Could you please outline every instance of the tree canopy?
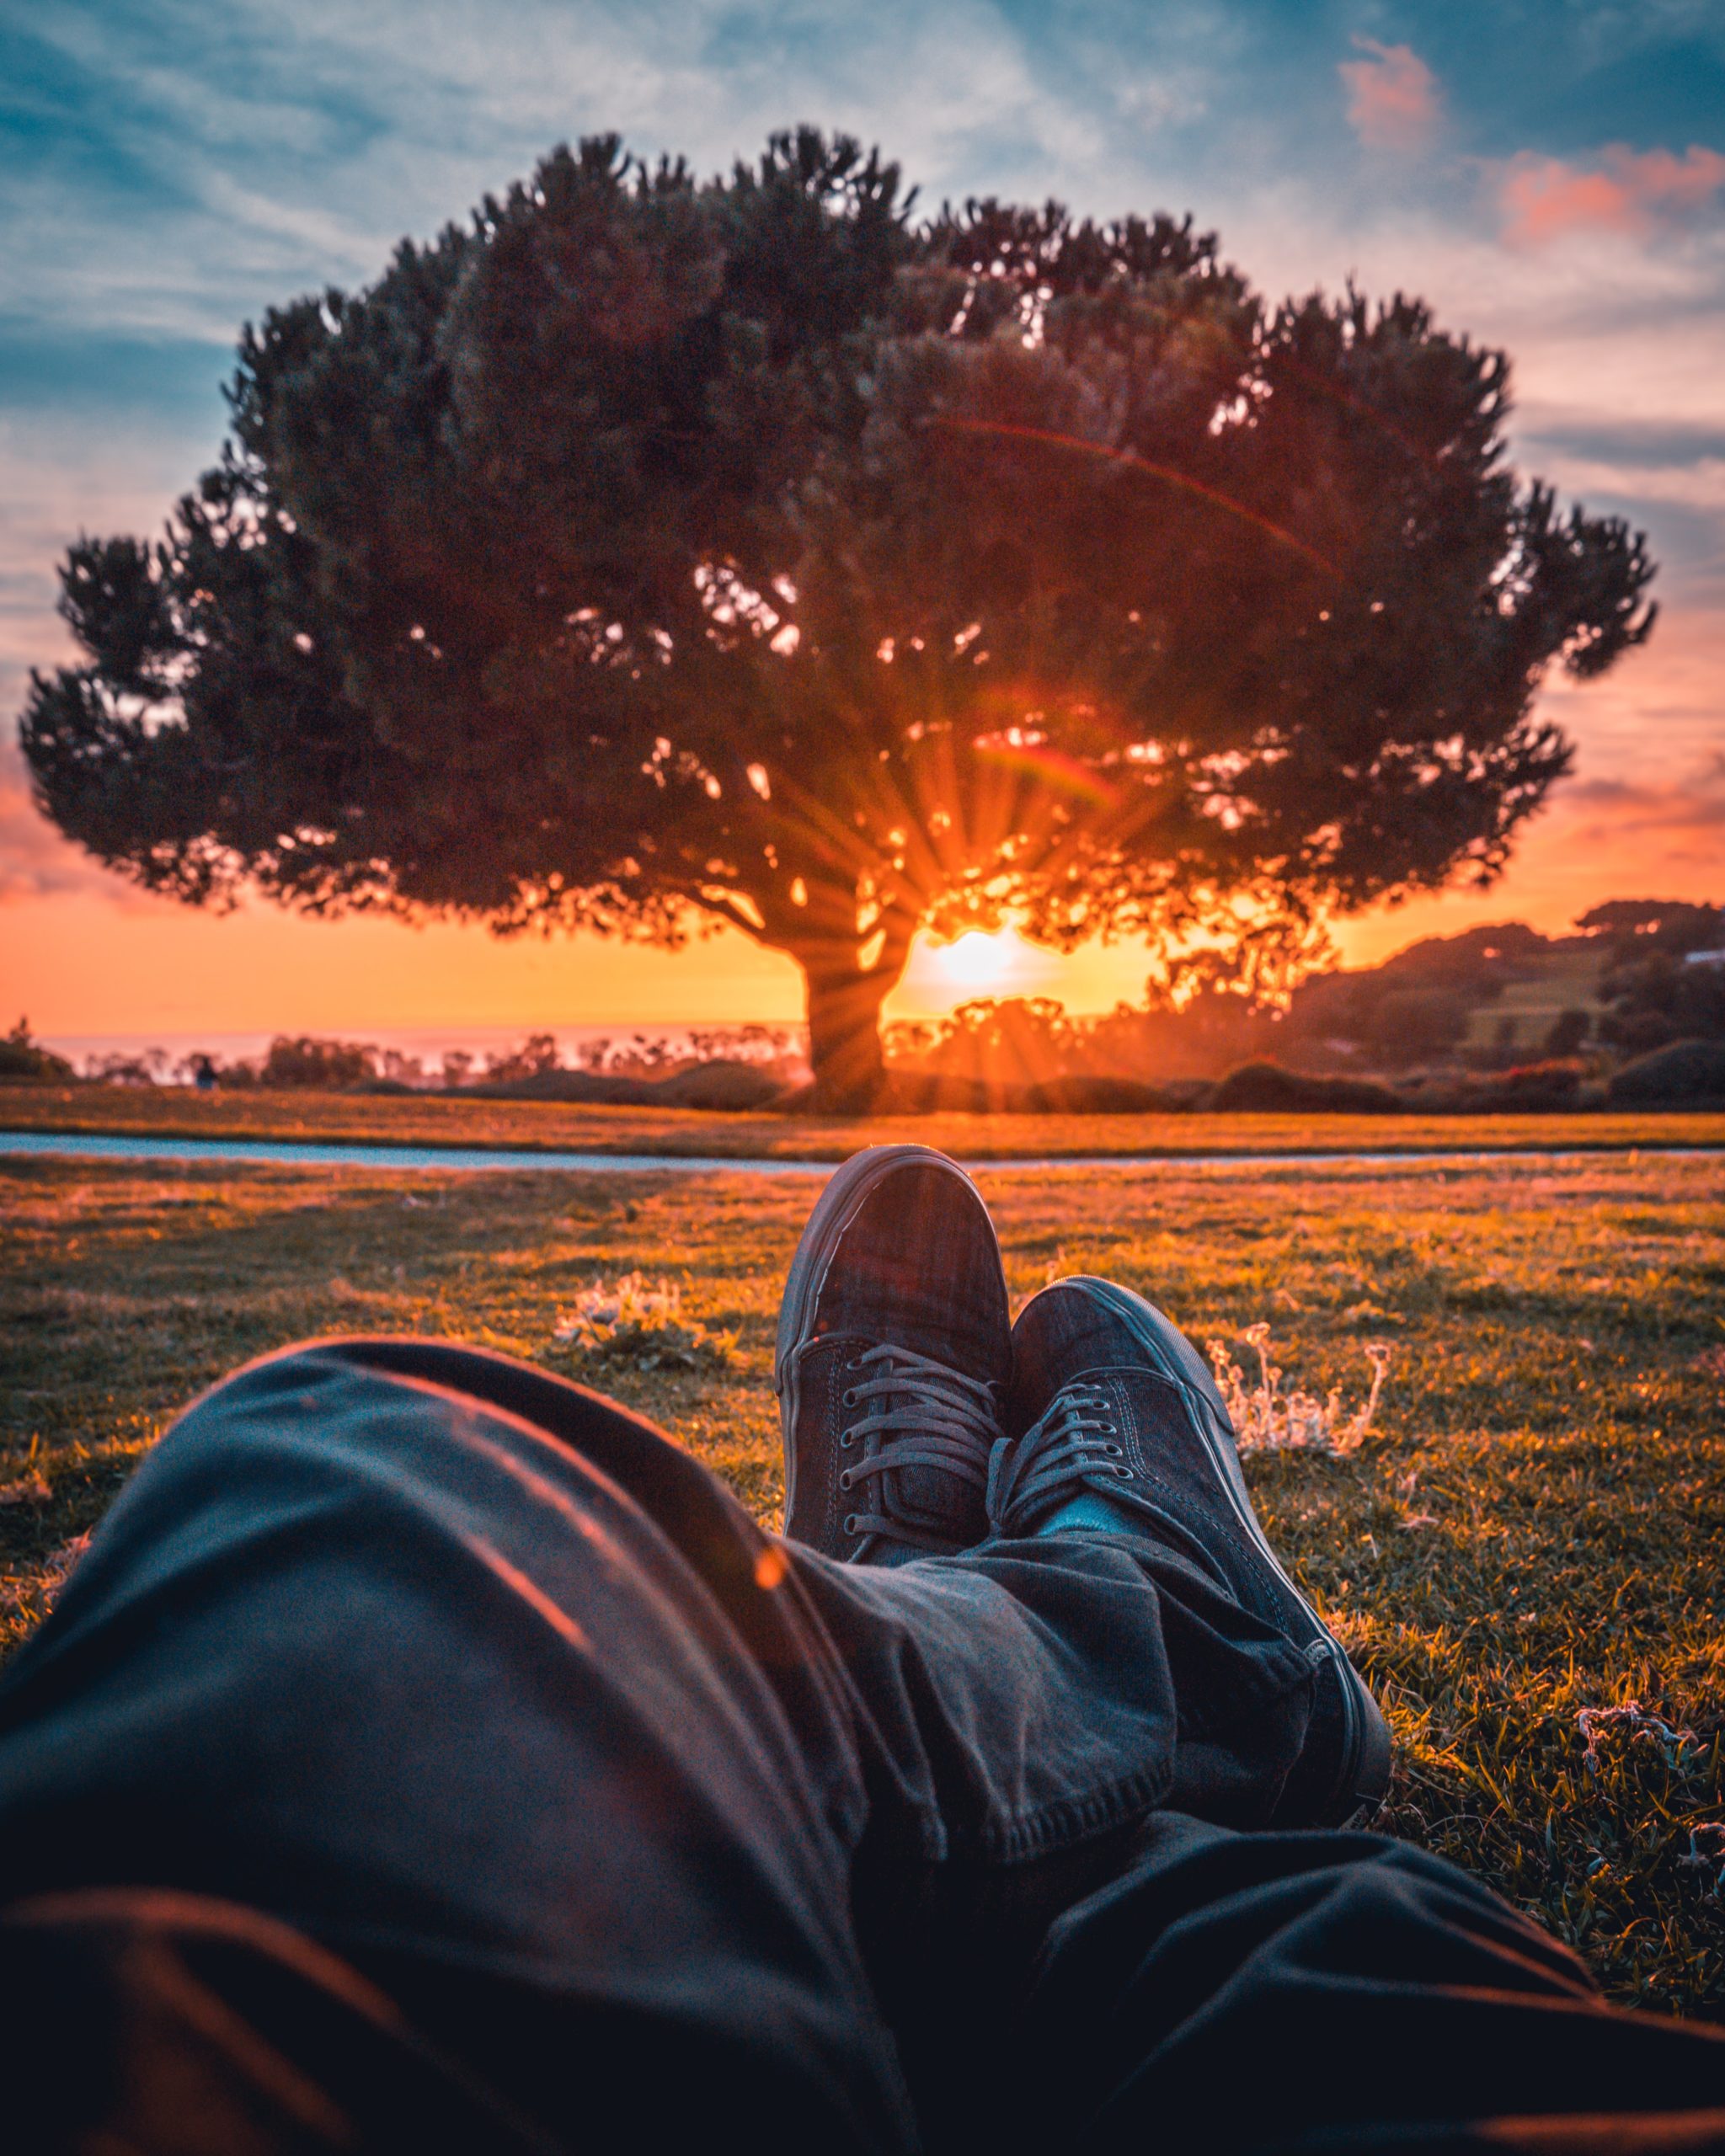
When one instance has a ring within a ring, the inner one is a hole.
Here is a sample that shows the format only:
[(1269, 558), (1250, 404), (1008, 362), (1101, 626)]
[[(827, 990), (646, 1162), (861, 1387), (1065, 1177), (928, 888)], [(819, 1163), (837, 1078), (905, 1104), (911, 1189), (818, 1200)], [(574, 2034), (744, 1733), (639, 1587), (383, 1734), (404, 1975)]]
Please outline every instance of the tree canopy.
[(312, 912), (376, 906), (670, 942), (727, 921), (804, 968), (817, 1076), (833, 1105), (866, 1101), (880, 1079), (876, 1018), (920, 925), (940, 935), (1010, 920), (1047, 946), (1226, 920), (1258, 937), (1464, 874), (1489, 881), (1572, 752), (1533, 697), (1549, 665), (1593, 676), (1650, 629), (1643, 538), (1519, 481), (1506, 463), (1507, 360), (1439, 329), (1417, 299), (1316, 295), (1268, 306), (1186, 217), (1094, 221), (985, 200), (919, 220), (895, 165), (805, 128), (713, 181), (591, 138), (425, 246), (403, 243), (376, 286), (288, 304), (243, 337), (227, 447), (158, 540), (83, 540), (65, 563), (62, 606), (88, 662), (35, 680), (22, 734), (41, 806), (70, 835), (152, 888), (208, 904), (246, 885)]

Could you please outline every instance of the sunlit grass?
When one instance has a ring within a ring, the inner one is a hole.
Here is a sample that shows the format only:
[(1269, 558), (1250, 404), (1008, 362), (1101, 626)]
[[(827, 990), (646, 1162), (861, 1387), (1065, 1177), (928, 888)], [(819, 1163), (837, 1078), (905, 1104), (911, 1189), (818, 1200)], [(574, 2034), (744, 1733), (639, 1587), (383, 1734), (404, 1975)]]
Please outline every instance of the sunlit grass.
[[(1253, 1455), (1247, 1468), (1271, 1534), (1381, 1689), (1401, 1743), (1387, 1826), (1469, 1865), (1587, 1952), (1618, 1999), (1715, 2013), (1725, 1988), (1725, 1867), (1706, 1828), (1725, 1816), (1725, 1173), (1712, 1161), (1605, 1159), (1504, 1166), (1033, 1173), (986, 1180), (1018, 1296), (1066, 1270), (1108, 1273), (1162, 1301), (1199, 1344), (1268, 1320), (1290, 1385), (1364, 1394), (1368, 1342), (1391, 1342), (1389, 1381), (1364, 1444), (1343, 1459), (1301, 1451)], [(278, 1169), (142, 1170), (73, 1161), (1, 1162), (0, 1625), (15, 1640), (40, 1613), (42, 1582), (179, 1404), (238, 1361), (311, 1332), (389, 1330), (455, 1333), (600, 1383), (660, 1419), (772, 1521), (781, 1492), (771, 1339), (783, 1269), (814, 1191), (800, 1178), (414, 1175)], [(635, 1270), (680, 1289), (680, 1316), (735, 1343), (695, 1368), (586, 1364), (555, 1331), (583, 1286)], [(1694, 1740), (1678, 1748), (1607, 1729), (1589, 1770), (1579, 1710), (1633, 1699)]]
[(838, 1161), (860, 1145), (912, 1138), (967, 1159), (1062, 1157), (1093, 1155), (1497, 1149), (1725, 1145), (1725, 1113), (1418, 1116), (1257, 1114), (940, 1114), (857, 1120), (804, 1116), (499, 1101), (425, 1094), (383, 1097), (308, 1091), (200, 1095), (188, 1088), (77, 1086), (56, 1088), (0, 1086), (0, 1129), (130, 1134), (146, 1132), (414, 1145), (489, 1145), (735, 1158), (810, 1158)]

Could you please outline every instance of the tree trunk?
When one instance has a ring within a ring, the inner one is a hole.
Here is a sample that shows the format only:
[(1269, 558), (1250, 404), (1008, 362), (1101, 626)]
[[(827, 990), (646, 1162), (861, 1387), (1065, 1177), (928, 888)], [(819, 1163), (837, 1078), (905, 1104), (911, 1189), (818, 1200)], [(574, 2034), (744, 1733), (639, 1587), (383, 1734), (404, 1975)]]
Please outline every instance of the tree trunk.
[(865, 973), (853, 966), (841, 970), (804, 962), (810, 1054), (817, 1109), (834, 1114), (861, 1115), (879, 1108), (884, 1100), (886, 1075), (879, 1032), (879, 1008), (898, 978), (898, 971), (884, 966)]

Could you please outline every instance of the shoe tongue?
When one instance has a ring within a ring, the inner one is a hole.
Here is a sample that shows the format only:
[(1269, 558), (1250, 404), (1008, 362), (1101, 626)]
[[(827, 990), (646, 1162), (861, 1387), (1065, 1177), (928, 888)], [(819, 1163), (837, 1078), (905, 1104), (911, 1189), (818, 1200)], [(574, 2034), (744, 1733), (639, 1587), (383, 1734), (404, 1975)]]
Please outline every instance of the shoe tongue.
[[(948, 1480), (939, 1469), (923, 1466), (894, 1469), (881, 1478), (888, 1513), (935, 1529), (949, 1526), (950, 1487)], [(927, 1416), (930, 1405), (926, 1390), (909, 1388), (876, 1396), (884, 1412), (914, 1412)], [(887, 1433), (882, 1442), (885, 1446), (916, 1437), (915, 1429), (900, 1429)]]
[[(937, 1467), (913, 1465), (890, 1470), (880, 1477), (884, 1511), (912, 1524), (962, 1542), (967, 1531), (964, 1490), (951, 1474)], [(927, 1387), (907, 1384), (906, 1387), (875, 1396), (876, 1405), (884, 1412), (912, 1412), (924, 1425), (958, 1418), (933, 1398)], [(883, 1447), (916, 1440), (916, 1428), (895, 1429), (883, 1434)], [(889, 1374), (884, 1360), (876, 1371), (884, 1379)]]

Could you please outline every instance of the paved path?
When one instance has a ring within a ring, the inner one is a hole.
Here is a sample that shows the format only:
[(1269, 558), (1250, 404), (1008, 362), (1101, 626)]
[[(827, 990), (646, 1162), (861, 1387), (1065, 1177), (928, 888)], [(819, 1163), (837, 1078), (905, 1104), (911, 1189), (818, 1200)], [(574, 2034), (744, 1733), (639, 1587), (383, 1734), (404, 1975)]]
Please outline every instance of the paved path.
[[(174, 1162), (229, 1161), (271, 1165), (442, 1171), (730, 1173), (827, 1177), (838, 1163), (813, 1159), (601, 1152), (477, 1147), (365, 1145), (354, 1143), (0, 1130), (0, 1154), (68, 1156), (98, 1160)], [(1589, 1147), (1581, 1146), (1466, 1150), (1420, 1150), (1266, 1151), (1225, 1154), (1174, 1153), (969, 1160), (963, 1164), (971, 1171), (991, 1173), (1135, 1169), (1253, 1168), (1332, 1165), (1418, 1166), (1625, 1159), (1651, 1152), (1701, 1160), (1725, 1160), (1725, 1148), (1695, 1146)]]

